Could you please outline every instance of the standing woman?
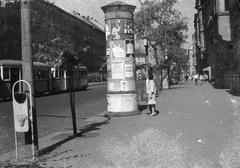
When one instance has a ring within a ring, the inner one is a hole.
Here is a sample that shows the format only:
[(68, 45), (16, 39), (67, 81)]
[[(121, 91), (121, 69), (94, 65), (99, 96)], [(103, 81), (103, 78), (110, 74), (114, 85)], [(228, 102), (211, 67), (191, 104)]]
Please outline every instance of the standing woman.
[(151, 117), (152, 116), (156, 115), (156, 106), (155, 108), (156, 102), (156, 88), (155, 83), (153, 79), (153, 75), (151, 74), (149, 74), (148, 79), (149, 79), (146, 85), (146, 90), (148, 97), (148, 105), (151, 113)]

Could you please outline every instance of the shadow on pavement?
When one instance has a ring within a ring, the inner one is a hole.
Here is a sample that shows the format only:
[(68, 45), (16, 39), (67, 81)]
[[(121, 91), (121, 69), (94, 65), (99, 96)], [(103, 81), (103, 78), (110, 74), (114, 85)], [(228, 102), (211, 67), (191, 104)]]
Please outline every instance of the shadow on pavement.
[(141, 104), (137, 106), (139, 107), (138, 108), (141, 112), (148, 108), (147, 104)]
[(237, 92), (232, 91), (229, 89), (227, 89), (226, 92), (233, 96), (235, 96), (240, 97), (240, 93), (236, 91)]
[[(38, 115), (36, 116), (42, 117), (46, 117), (59, 118), (73, 118), (71, 116), (67, 116), (53, 115)], [(86, 118), (75, 118), (78, 119), (88, 119)]]
[(53, 137), (50, 139), (60, 139), (60, 140), (53, 144), (45, 148), (40, 150), (38, 154), (38, 156), (41, 156), (52, 151), (63, 144), (75, 138), (84, 137), (86, 137), (86, 135), (85, 134), (91, 131), (95, 130), (99, 130), (101, 125), (104, 125), (109, 123), (110, 118), (106, 118), (108, 119), (103, 122), (94, 122), (90, 124), (83, 126), (80, 130), (79, 128), (79, 132), (76, 137), (73, 136), (72, 133), (63, 133), (59, 135), (56, 136), (58, 137)]

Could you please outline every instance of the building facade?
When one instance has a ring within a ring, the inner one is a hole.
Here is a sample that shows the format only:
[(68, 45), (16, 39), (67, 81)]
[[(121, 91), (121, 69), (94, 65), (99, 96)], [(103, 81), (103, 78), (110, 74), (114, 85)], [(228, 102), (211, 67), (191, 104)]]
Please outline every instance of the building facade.
[(196, 66), (195, 68), (196, 62), (196, 56), (194, 50), (194, 45), (191, 45), (189, 49), (188, 50), (189, 64), (188, 62), (189, 68), (189, 73), (187, 73), (191, 76), (194, 76), (196, 73)]
[[(239, 22), (233, 21), (239, 18), (239, 7), (237, 12), (236, 8), (240, 2), (237, 0), (196, 0), (196, 6), (197, 12), (195, 15), (194, 26), (195, 24), (195, 43), (197, 62), (196, 68), (198, 73), (212, 73), (208, 75), (214, 80), (219, 83), (223, 83), (224, 74), (228, 71), (233, 71), (237, 69), (240, 65), (234, 59), (234, 48), (238, 48), (239, 44), (232, 42), (239, 36), (233, 34), (240, 33), (235, 31), (239, 28)], [(231, 12), (234, 8), (235, 12)], [(234, 26), (233, 22), (236, 24)]]
[[(53, 4), (43, 0), (39, 0), (35, 1), (31, 1), (31, 28), (32, 48), (33, 60), (47, 63), (56, 66), (59, 62), (60, 56), (63, 50), (68, 49), (72, 51), (80, 58), (82, 64), (88, 67), (89, 72), (99, 72), (105, 53), (105, 36), (104, 27), (97, 21), (90, 17), (82, 16), (78, 12), (69, 13), (61, 9)], [(1, 5), (0, 12), (0, 59), (12, 59), (21, 60), (21, 10), (20, 1), (11, 1)]]

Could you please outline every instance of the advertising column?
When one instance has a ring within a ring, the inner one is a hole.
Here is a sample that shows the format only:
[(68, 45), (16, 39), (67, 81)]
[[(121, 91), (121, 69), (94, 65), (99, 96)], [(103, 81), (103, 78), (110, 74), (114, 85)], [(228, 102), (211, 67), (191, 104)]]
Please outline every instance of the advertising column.
[(107, 109), (107, 115), (112, 116), (118, 116), (133, 115), (140, 114), (140, 111), (138, 109), (138, 98), (136, 88), (135, 74), (134, 47), (134, 32), (133, 13), (136, 7), (119, 1), (111, 3), (101, 8), (105, 14), (105, 24), (106, 46), (108, 79), (107, 100), (108, 104)]

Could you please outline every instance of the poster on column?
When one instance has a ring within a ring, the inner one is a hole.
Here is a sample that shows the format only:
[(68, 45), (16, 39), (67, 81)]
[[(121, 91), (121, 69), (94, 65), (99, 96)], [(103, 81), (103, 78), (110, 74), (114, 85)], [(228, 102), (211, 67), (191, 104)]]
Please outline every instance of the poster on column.
[(124, 29), (125, 39), (132, 39), (133, 41), (134, 37), (134, 27), (133, 20), (128, 19), (124, 19)]
[(133, 78), (134, 77), (133, 73), (134, 75), (133, 70), (133, 62), (129, 61), (126, 61), (125, 64), (124, 68), (125, 66), (125, 78)]
[(124, 32), (124, 20), (122, 19), (112, 19), (111, 21), (110, 19), (110, 23), (109, 27), (110, 25), (111, 40), (123, 40), (125, 39)]
[(115, 80), (108, 80), (108, 91), (135, 91), (136, 89), (135, 80), (121, 80), (123, 79), (118, 80), (114, 79)]
[(136, 96), (132, 94), (124, 94), (126, 95), (122, 95), (122, 111), (125, 112), (131, 111), (135, 111), (137, 106), (137, 102), (134, 100), (136, 100)]
[(126, 57), (134, 57), (134, 41), (129, 39), (125, 40), (126, 44), (125, 43), (126, 49)]
[(111, 69), (112, 71), (111, 62), (108, 62), (107, 65), (107, 78), (110, 79), (112, 78), (112, 72)]
[(106, 43), (106, 54), (107, 58), (110, 58), (110, 41), (111, 37), (110, 24), (110, 20), (109, 20), (107, 21), (106, 22), (105, 29)]
[(126, 53), (125, 55), (125, 41), (123, 40), (119, 40), (117, 41), (111, 41), (110, 44), (110, 50), (112, 51), (110, 57), (111, 58), (121, 58), (125, 57)]
[(123, 79), (124, 77), (124, 64), (121, 60), (121, 62), (112, 62), (111, 69), (112, 67), (112, 79)]
[(111, 112), (122, 112), (122, 107), (121, 98), (121, 94), (111, 94), (107, 95), (107, 101), (108, 103), (107, 110)]

